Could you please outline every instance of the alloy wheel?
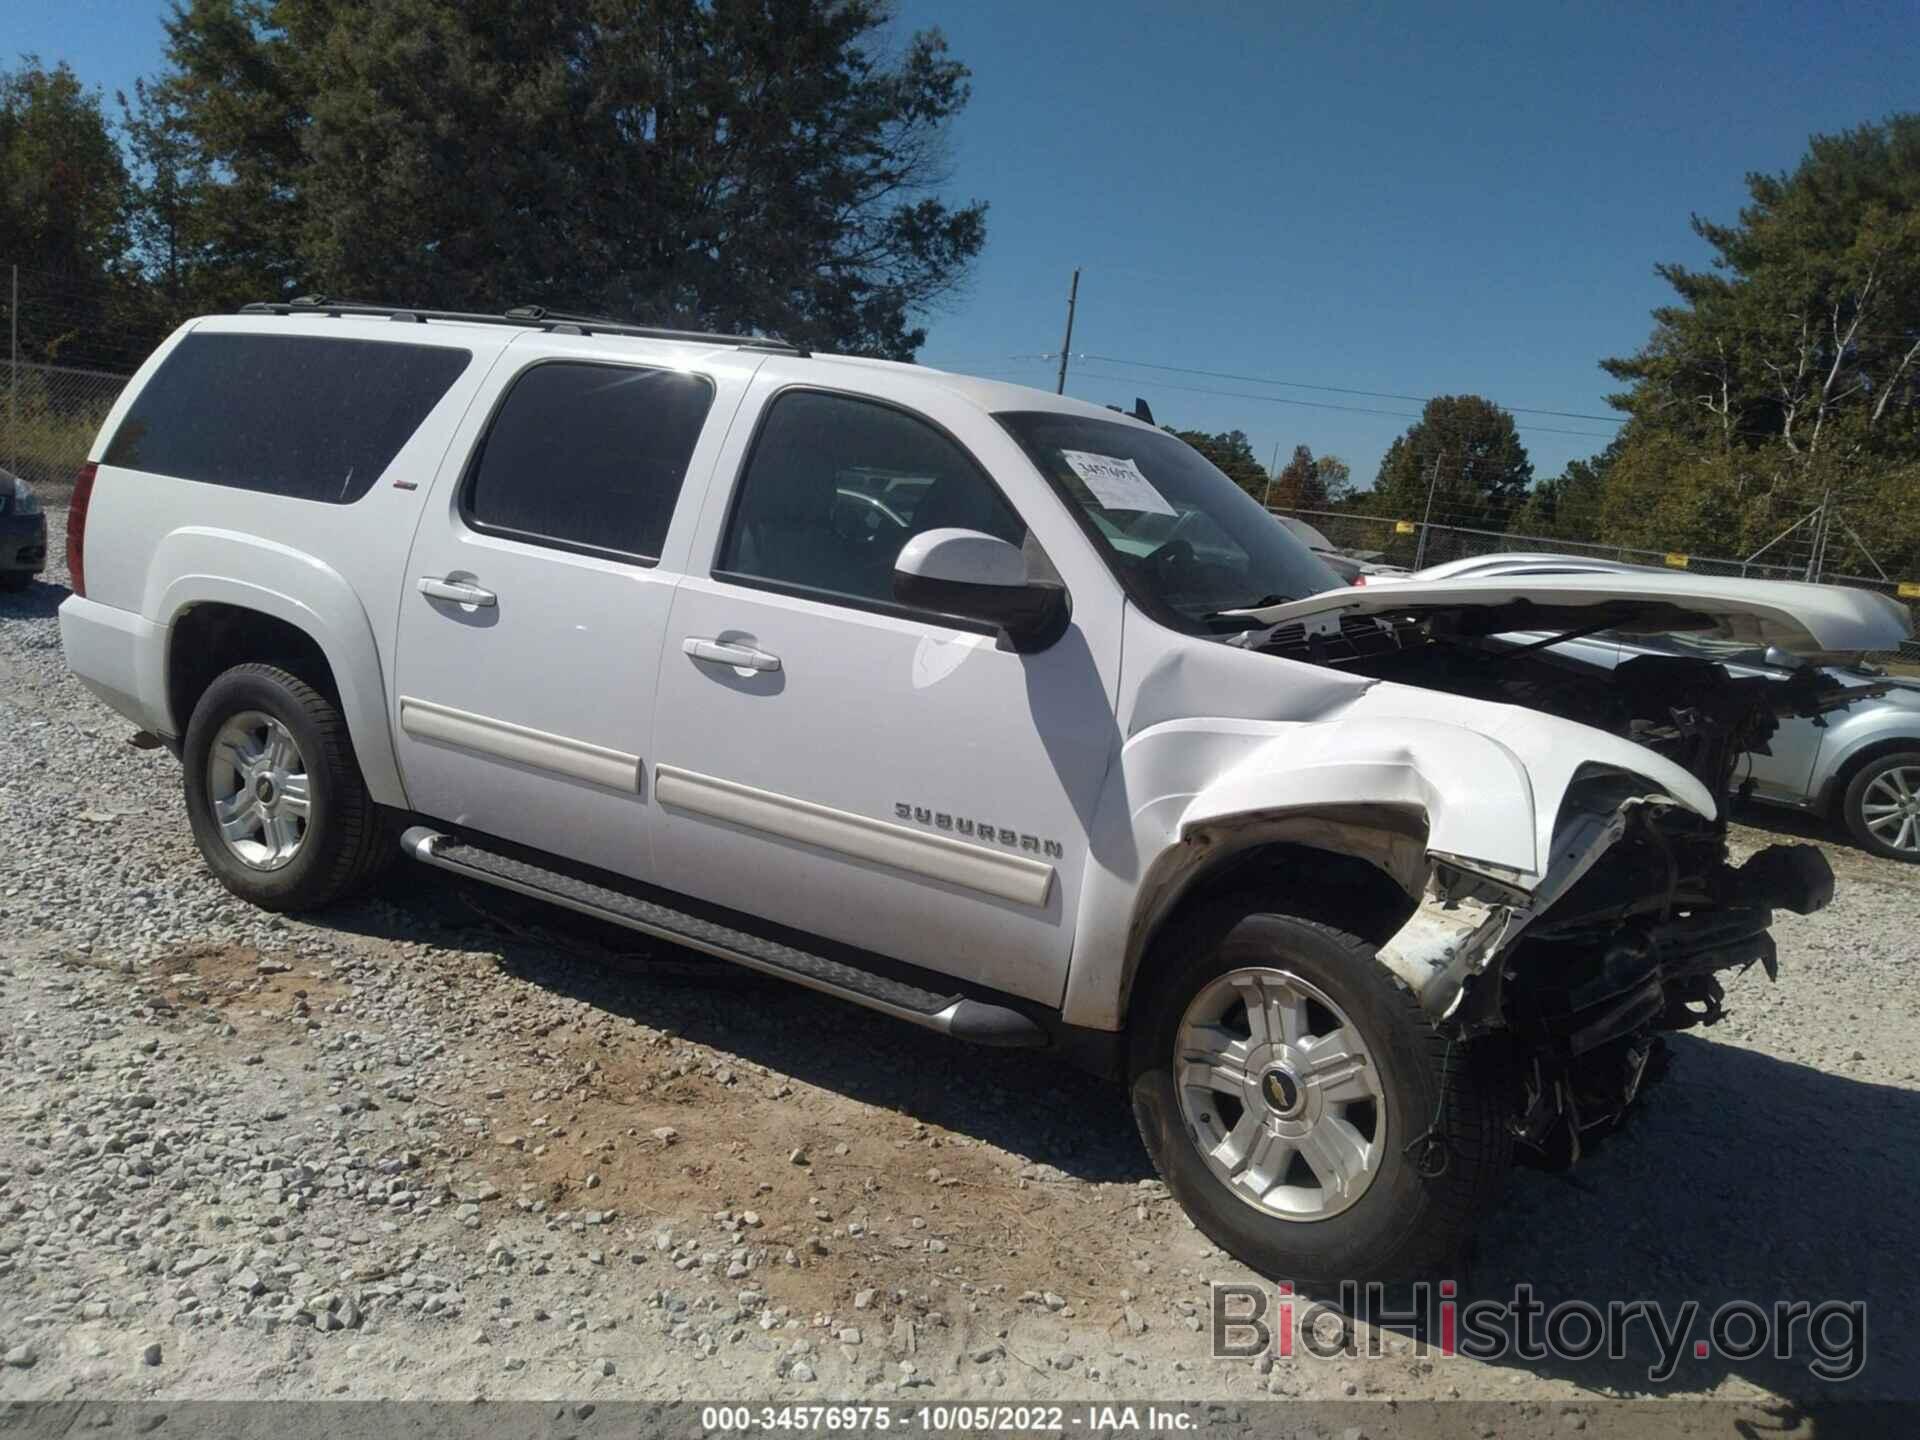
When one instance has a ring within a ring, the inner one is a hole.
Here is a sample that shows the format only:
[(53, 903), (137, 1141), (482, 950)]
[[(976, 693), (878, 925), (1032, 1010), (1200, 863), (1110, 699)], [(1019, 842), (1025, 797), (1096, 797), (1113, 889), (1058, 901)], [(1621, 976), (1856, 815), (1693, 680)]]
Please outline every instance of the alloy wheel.
[(1212, 980), (1189, 1003), (1176, 1034), (1175, 1086), (1187, 1131), (1210, 1170), (1237, 1198), (1273, 1217), (1311, 1222), (1334, 1216), (1359, 1201), (1378, 1175), (1385, 1152), (1387, 1121), (1381, 1077), (1367, 1045), (1344, 1012), (1323, 991), (1284, 970), (1243, 967)]
[(311, 789), (305, 761), (289, 730), (280, 721), (261, 711), (246, 711), (231, 716), (217, 732), (211, 744), (207, 772), (208, 797), (224, 844), (235, 857), (254, 870), (278, 870), (292, 862), (306, 841), (311, 819)]
[(1865, 788), (1861, 796), (1861, 815), (1865, 828), (1886, 846), (1905, 852), (1920, 853), (1920, 766), (1896, 766), (1879, 773)]

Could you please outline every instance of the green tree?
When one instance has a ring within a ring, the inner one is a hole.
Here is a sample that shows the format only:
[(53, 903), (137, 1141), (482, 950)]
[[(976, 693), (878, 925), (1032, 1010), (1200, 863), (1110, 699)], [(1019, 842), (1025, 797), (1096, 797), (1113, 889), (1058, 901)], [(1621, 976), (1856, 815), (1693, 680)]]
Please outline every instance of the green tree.
[(1836, 135), (1816, 136), (1793, 172), (1747, 176), (1749, 202), (1732, 225), (1694, 217), (1693, 229), (1715, 251), (1711, 270), (1658, 265), (1678, 301), (1654, 311), (1654, 333), (1639, 353), (1601, 362), (1627, 388), (1610, 399), (1629, 416), (1607, 484), (1606, 513), (1626, 537), (1663, 547), (1749, 553), (1830, 498), (1827, 559), (1836, 569), (1867, 564), (1853, 549), (1856, 534), (1886, 567), (1920, 568), (1920, 196), (1920, 115), (1906, 114)]
[(1342, 458), (1331, 453), (1318, 456), (1314, 461), (1315, 477), (1323, 509), (1337, 507), (1352, 494), (1351, 466)]
[(312, 291), (409, 303), (495, 309), (518, 303), (604, 311), (660, 323), (778, 332), (804, 342), (906, 359), (925, 339), (916, 320), (954, 294), (985, 241), (985, 205), (944, 202), (946, 124), (969, 100), (968, 74), (936, 30), (913, 35), (889, 58), (886, 0), (408, 0), (189, 0), (167, 23), (170, 70), (151, 90), (152, 112), (192, 145), (195, 247), (208, 265), (282, 295)]
[(1192, 447), (1257, 500), (1264, 499), (1270, 479), (1268, 471), (1259, 461), (1246, 434), (1239, 430), (1218, 433), (1178, 430), (1170, 426), (1164, 428)]
[(1521, 505), (1513, 513), (1508, 527), (1517, 534), (1569, 540), (1590, 540), (1602, 534), (1606, 471), (1614, 454), (1610, 450), (1587, 461), (1570, 461), (1561, 476), (1536, 482)]
[(1420, 420), (1392, 443), (1382, 462), (1374, 488), (1373, 512), (1417, 521), (1426, 517), (1430, 489), (1435, 523), (1465, 523), (1502, 529), (1511, 511), (1524, 497), (1532, 481), (1532, 464), (1509, 413), (1480, 396), (1439, 396), (1426, 402)]
[(17, 70), (0, 73), (0, 263), (20, 266), (21, 299), (19, 325), (23, 355), (46, 362), (73, 357), (75, 346), (84, 347), (83, 359), (96, 359), (119, 284), (119, 266), (126, 245), (127, 173), (97, 92), (89, 92), (65, 62), (48, 70), (33, 56), (26, 56)]
[(1320, 483), (1313, 454), (1307, 445), (1298, 445), (1294, 449), (1288, 462), (1274, 478), (1270, 501), (1272, 508), (1286, 510), (1306, 508), (1313, 509), (1323, 508), (1326, 498)]

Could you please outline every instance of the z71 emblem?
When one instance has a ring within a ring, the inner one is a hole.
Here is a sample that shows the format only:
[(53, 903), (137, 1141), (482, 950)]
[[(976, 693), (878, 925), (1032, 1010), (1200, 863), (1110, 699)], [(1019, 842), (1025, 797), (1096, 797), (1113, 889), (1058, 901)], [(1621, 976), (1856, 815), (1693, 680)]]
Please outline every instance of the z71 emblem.
[(999, 844), (1049, 858), (1064, 858), (1064, 849), (1060, 842), (998, 826), (992, 822), (951, 814), (904, 802), (897, 802), (894, 809), (897, 818), (916, 822), (961, 838)]

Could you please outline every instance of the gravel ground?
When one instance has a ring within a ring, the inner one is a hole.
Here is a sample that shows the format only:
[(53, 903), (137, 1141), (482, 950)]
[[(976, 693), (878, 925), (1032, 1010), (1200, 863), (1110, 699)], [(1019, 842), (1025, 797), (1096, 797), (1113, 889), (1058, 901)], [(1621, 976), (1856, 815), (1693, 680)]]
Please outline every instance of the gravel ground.
[(0, 1398), (414, 1397), (1187, 1399), (1438, 1397), (1539, 1401), (1571, 1426), (1595, 1395), (1920, 1396), (1910, 1241), (1920, 1230), (1920, 1073), (1913, 871), (1868, 857), (1797, 821), (1834, 859), (1841, 895), (1826, 914), (1781, 922), (1781, 983), (1740, 977), (1726, 1025), (1674, 1040), (1672, 1073), (1632, 1124), (1567, 1177), (1520, 1172), (1486, 1235), (1462, 1298), (1533, 1285), (1543, 1300), (1865, 1299), (1870, 1310), (1867, 1371), (1838, 1390), (1810, 1375), (1806, 1359), (1685, 1358), (1670, 1382), (1650, 1383), (1651, 1346), (1587, 1362), (1423, 1356), (1393, 1335), (1382, 1357), (1231, 1362), (1207, 1357), (1208, 1282), (1252, 1278), (1195, 1233), (1152, 1175), (1117, 1089), (1029, 1055), (971, 1049), (816, 996), (403, 866), (380, 896), (312, 920), (271, 917), (235, 902), (204, 873), (188, 835), (174, 761), (124, 744), (128, 728), (64, 673), (54, 615), (65, 575), (0, 603), (0, 1305)]

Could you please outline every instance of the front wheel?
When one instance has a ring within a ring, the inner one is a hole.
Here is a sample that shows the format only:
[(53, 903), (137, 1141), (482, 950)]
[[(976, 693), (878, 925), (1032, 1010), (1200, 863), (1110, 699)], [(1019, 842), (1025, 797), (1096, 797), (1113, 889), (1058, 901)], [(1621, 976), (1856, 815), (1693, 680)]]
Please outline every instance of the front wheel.
[(1920, 864), (1920, 752), (1908, 751), (1877, 757), (1855, 774), (1844, 795), (1842, 810), (1845, 824), (1862, 848), (1885, 858)]
[(1136, 1118), (1150, 1154), (1174, 1196), (1204, 1233), (1251, 1268), (1309, 1291), (1333, 1290), (1341, 1282), (1402, 1281), (1458, 1263), (1476, 1224), (1495, 1204), (1510, 1163), (1511, 1144), (1492, 1085), (1469, 1047), (1453, 1046), (1435, 1030), (1413, 998), (1375, 959), (1374, 945), (1325, 923), (1269, 912), (1245, 898), (1214, 907), (1158, 947), (1154, 979), (1136, 1004), (1130, 1043), (1130, 1082)]
[(194, 837), (206, 863), (226, 888), (255, 905), (275, 912), (319, 908), (364, 886), (391, 852), (383, 820), (361, 777), (345, 721), (330, 699), (287, 670), (258, 663), (238, 665), (216, 677), (195, 706), (183, 744), (185, 798)]

